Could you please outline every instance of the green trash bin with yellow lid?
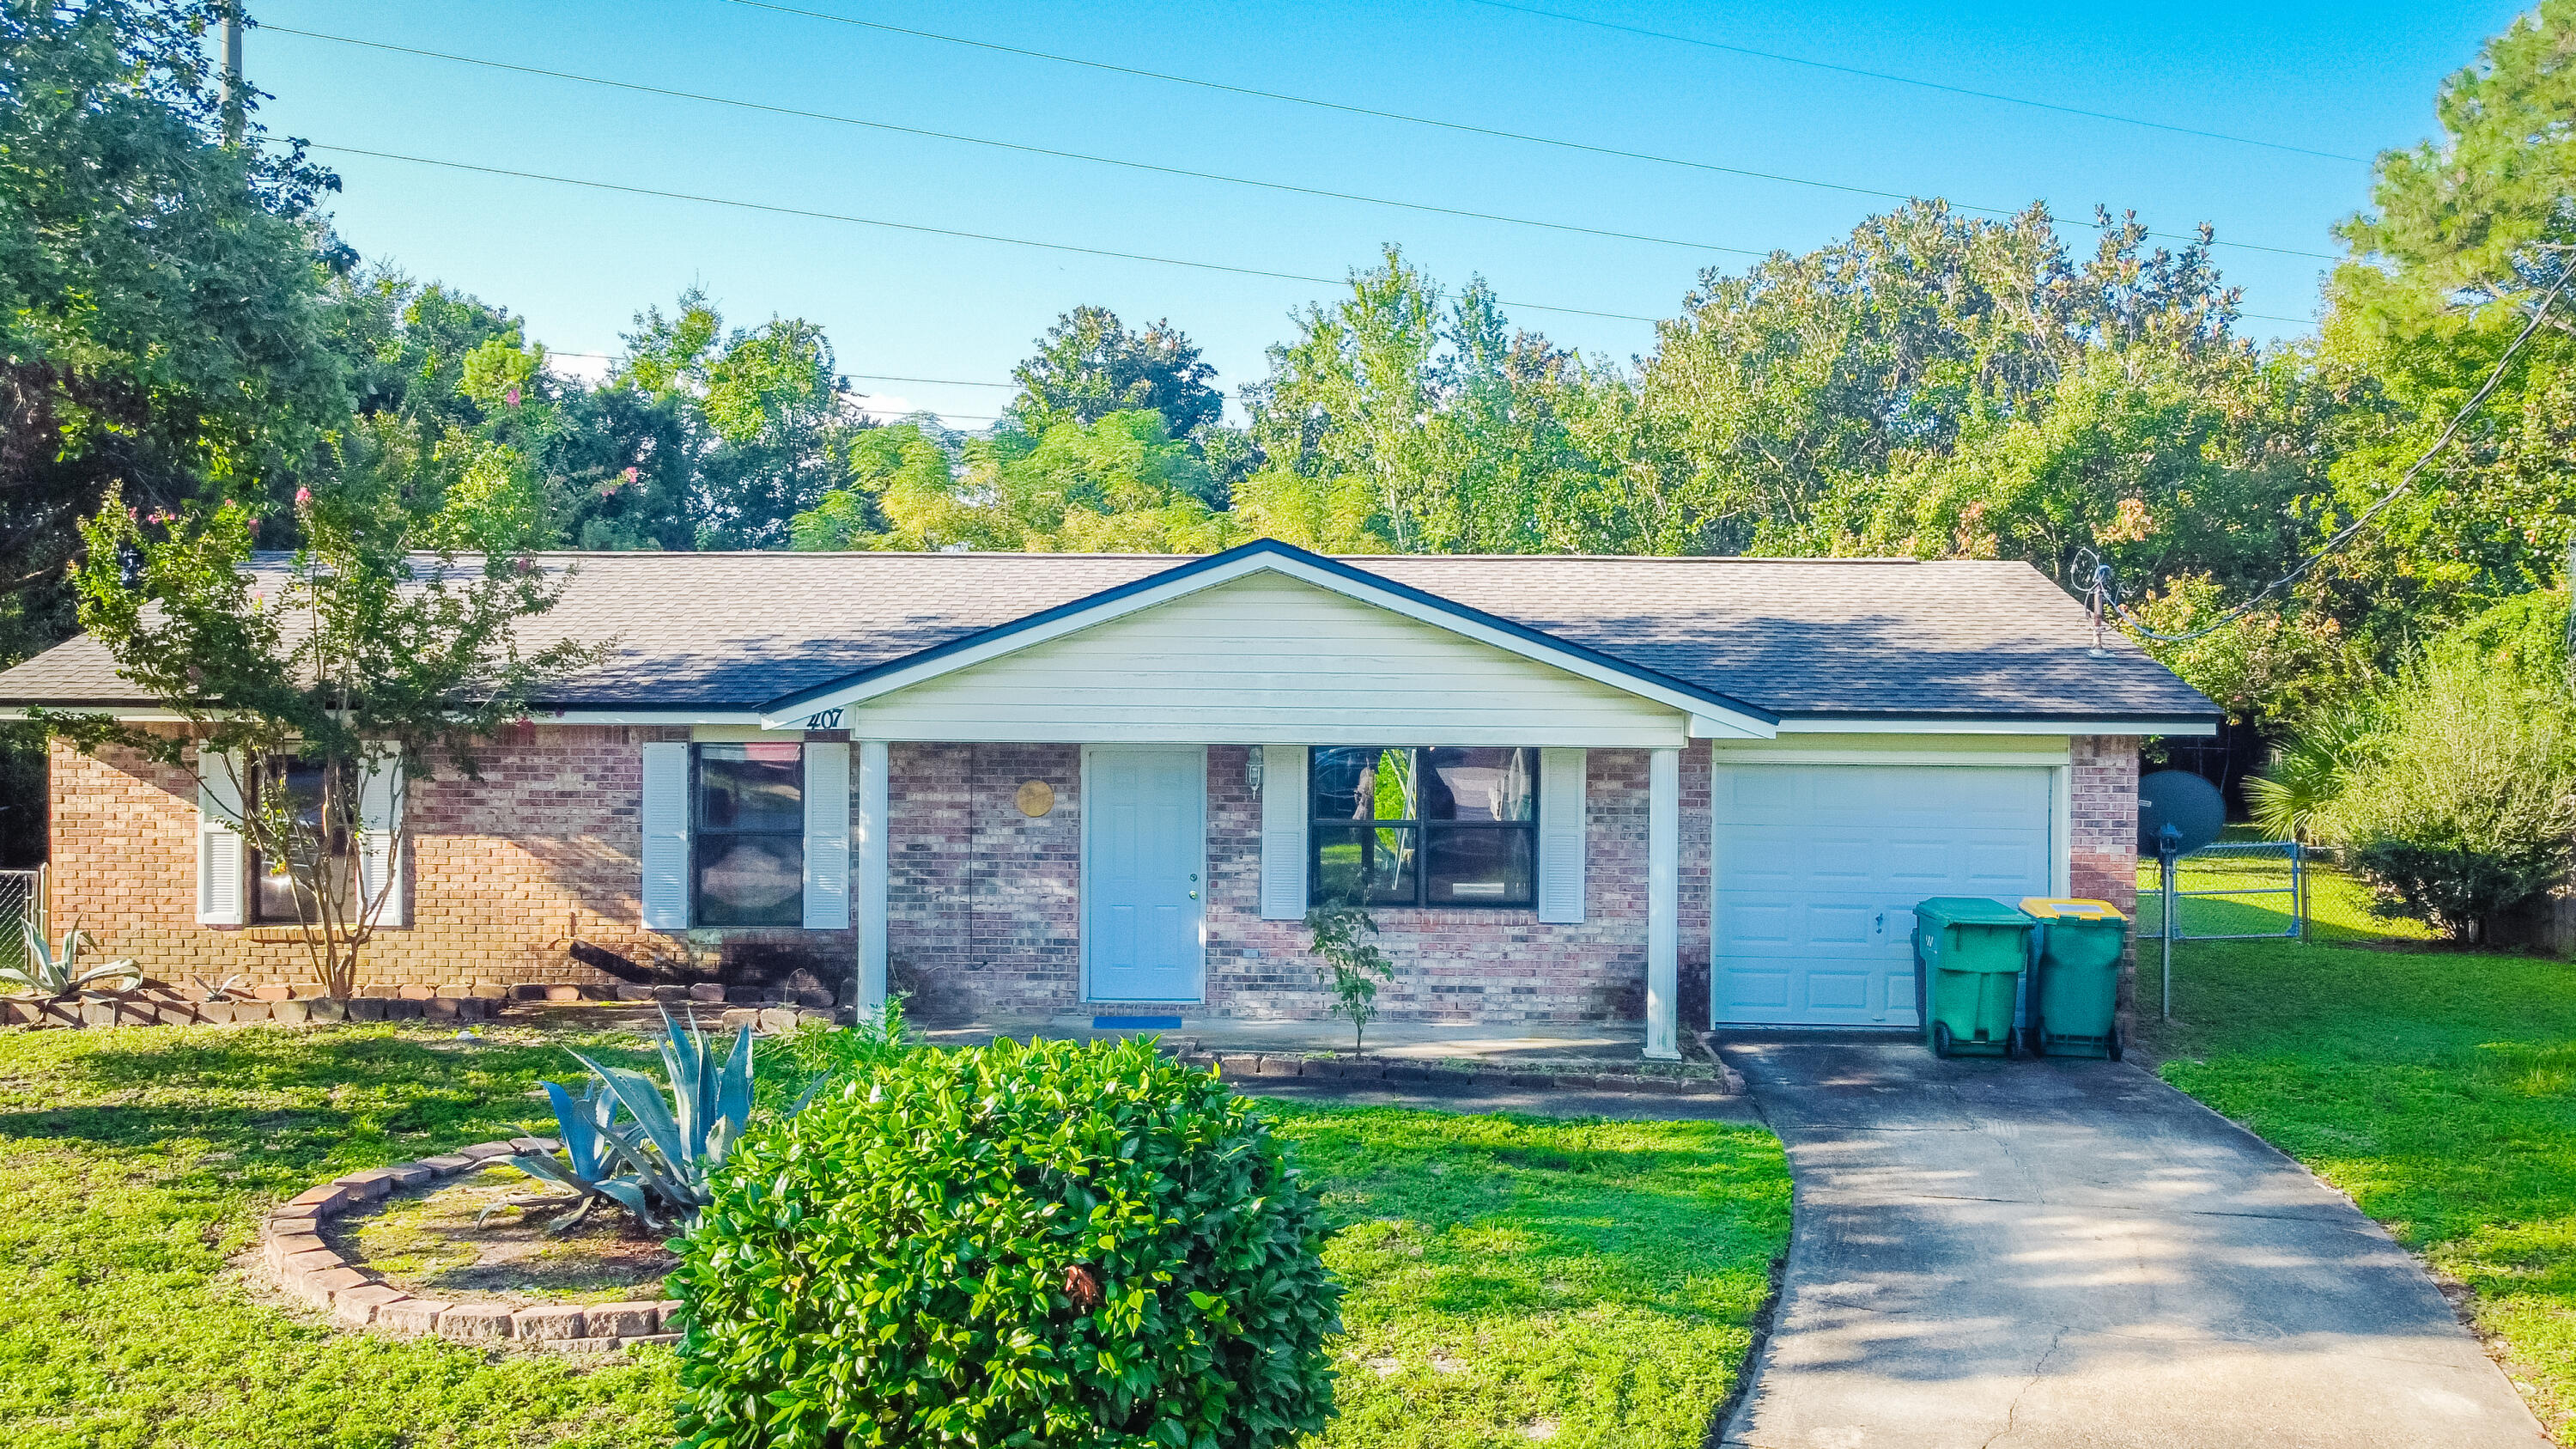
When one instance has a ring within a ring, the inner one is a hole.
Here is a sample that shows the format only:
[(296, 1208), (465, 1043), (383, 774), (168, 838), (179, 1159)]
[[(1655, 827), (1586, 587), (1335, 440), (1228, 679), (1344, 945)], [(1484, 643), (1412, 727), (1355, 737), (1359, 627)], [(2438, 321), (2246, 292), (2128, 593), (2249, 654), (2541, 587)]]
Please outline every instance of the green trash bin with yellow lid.
[(2015, 1024), (2018, 990), (2029, 959), (2029, 941), (2036, 922), (2007, 904), (1987, 898), (1946, 897), (1928, 899), (1916, 904), (1914, 937), (1918, 1012), (1928, 1045), (1935, 1055), (2015, 1055)]
[(2034, 1055), (2089, 1056), (2120, 1060), (2125, 1049), (2117, 1017), (2120, 964), (2128, 940), (2129, 920), (2111, 903), (2092, 899), (2035, 897), (2022, 900), (2020, 908), (2038, 922), (2027, 1038)]

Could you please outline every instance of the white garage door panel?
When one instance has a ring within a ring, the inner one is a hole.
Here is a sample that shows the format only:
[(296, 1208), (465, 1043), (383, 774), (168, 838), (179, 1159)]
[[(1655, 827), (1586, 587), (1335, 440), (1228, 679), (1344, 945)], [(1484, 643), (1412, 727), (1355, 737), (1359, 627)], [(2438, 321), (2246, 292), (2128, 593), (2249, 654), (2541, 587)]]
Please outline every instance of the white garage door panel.
[(2012, 899), (2049, 892), (2052, 872), (2050, 773), (2046, 768), (1829, 765), (1720, 766), (1716, 772), (1713, 1013), (1719, 1023), (1909, 1026), (1915, 1022), (1911, 961), (1912, 905), (1927, 897), (1953, 894)]

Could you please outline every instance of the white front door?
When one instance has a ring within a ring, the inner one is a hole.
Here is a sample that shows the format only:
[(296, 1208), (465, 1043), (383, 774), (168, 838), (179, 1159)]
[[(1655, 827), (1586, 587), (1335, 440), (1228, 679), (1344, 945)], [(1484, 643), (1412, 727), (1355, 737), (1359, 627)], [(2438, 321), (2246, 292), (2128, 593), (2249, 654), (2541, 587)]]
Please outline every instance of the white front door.
[(1202, 995), (1203, 950), (1205, 757), (1202, 747), (1098, 747), (1087, 750), (1082, 877), (1086, 999), (1097, 1001), (1198, 1001)]
[(1914, 904), (1936, 896), (1992, 897), (2011, 903), (2052, 890), (2051, 770), (2005, 766), (1719, 765), (1714, 778), (1712, 1014), (1716, 1023), (1903, 1026), (1916, 1024), (1911, 941)]

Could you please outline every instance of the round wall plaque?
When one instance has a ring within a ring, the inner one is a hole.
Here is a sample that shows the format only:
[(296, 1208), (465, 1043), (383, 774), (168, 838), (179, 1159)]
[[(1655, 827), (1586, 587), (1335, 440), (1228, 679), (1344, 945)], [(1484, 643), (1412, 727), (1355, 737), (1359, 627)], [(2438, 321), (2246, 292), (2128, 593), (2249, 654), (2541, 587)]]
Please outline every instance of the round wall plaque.
[(1030, 818), (1044, 817), (1052, 811), (1055, 803), (1055, 793), (1048, 783), (1035, 779), (1022, 782), (1017, 791), (1014, 802), (1021, 813)]

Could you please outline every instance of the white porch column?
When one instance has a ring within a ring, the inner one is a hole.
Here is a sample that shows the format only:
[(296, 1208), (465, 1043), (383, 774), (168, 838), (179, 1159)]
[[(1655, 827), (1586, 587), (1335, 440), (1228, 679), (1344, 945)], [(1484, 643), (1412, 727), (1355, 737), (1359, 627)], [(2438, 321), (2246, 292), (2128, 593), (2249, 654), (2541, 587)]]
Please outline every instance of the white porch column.
[(1679, 944), (1678, 865), (1680, 822), (1680, 752), (1674, 748), (1651, 751), (1649, 787), (1649, 838), (1647, 934), (1647, 992), (1645, 1058), (1679, 1061), (1677, 1025), (1678, 948)]
[(858, 1009), (864, 1014), (881, 1010), (887, 997), (889, 864), (888, 813), (889, 748), (885, 740), (858, 741), (857, 781), (854, 793), (852, 906), (858, 942)]

